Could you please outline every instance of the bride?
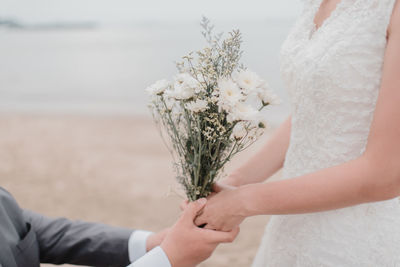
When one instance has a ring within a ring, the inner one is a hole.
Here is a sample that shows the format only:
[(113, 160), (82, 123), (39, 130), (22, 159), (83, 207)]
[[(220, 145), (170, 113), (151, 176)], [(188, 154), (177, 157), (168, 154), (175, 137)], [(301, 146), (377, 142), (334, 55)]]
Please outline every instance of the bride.
[[(400, 207), (398, 197), (400, 193), (400, 4), (393, 0), (304, 0), (304, 10), (281, 48), (281, 72), (289, 92), (292, 109), (291, 115), (277, 130), (257, 154), (217, 186), (215, 195), (210, 198), (203, 212), (196, 220), (197, 225), (207, 224), (207, 228), (229, 230), (241, 223), (246, 217), (264, 214), (272, 215), (253, 265), (257, 267), (274, 266), (280, 267), (343, 266), (378, 266), (391, 267), (400, 266)], [(282, 168), (284, 177), (278, 181), (260, 183)]]

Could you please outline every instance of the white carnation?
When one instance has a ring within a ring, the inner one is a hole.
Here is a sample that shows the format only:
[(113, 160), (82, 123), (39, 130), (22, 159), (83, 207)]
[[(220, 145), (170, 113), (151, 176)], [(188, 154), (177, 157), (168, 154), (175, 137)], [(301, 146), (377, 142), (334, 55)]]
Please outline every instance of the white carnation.
[(205, 83), (206, 82), (205, 78), (203, 74), (199, 73), (198, 75), (197, 73), (196, 79), (197, 77), (197, 81), (201, 83)]
[(186, 87), (195, 88), (199, 85), (199, 82), (188, 73), (180, 73), (174, 77), (176, 78), (174, 79), (175, 83), (179, 83), (185, 85)]
[(244, 104), (239, 102), (240, 103), (236, 104), (231, 113), (228, 114), (227, 119), (229, 122), (238, 121), (254, 121), (258, 120), (260, 114), (258, 110), (249, 105)]
[(190, 75), (191, 74), (185, 73), (180, 73), (175, 77), (174, 82), (173, 89), (169, 94), (170, 96), (175, 98), (176, 99), (183, 100), (191, 98), (201, 89), (199, 82)]
[(194, 89), (180, 85), (181, 84), (174, 84), (173, 90), (169, 92), (169, 95), (174, 98), (178, 100), (185, 100), (191, 98), (195, 95), (195, 93)]
[(190, 110), (195, 113), (205, 111), (207, 108), (208, 110), (208, 102), (204, 100), (197, 100), (186, 104), (186, 108)]
[(258, 98), (264, 103), (262, 104), (276, 105), (281, 103), (280, 99), (279, 98), (276, 94), (271, 91), (266, 83), (264, 83), (262, 88), (258, 91)]
[(218, 104), (221, 109), (228, 111), (234, 106), (242, 99), (242, 95), (240, 89), (236, 83), (233, 80), (224, 78), (218, 81), (219, 95), (219, 99)]
[(235, 140), (240, 140), (246, 136), (247, 132), (247, 131), (243, 124), (241, 123), (237, 123), (239, 124), (236, 124), (233, 130), (232, 134)]
[(171, 111), (172, 110), (178, 106), (176, 100), (168, 96), (168, 92), (170, 91), (166, 91), (165, 94), (166, 97), (164, 97), (165, 105), (167, 110)]
[(255, 73), (249, 70), (242, 70), (234, 74), (234, 78), (235, 82), (239, 85), (239, 87), (245, 90), (247, 94), (251, 94), (251, 93), (256, 91), (263, 83), (263, 80)]
[(164, 93), (165, 90), (167, 90), (170, 84), (168, 80), (163, 79), (163, 80), (156, 81), (155, 83), (150, 86), (146, 88), (146, 91), (151, 95), (159, 95), (163, 93)]

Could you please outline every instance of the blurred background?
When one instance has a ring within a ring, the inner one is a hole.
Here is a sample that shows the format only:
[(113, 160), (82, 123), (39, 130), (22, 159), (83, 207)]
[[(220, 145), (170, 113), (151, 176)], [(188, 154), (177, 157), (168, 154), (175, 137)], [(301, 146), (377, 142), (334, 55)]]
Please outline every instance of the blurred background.
[[(172, 224), (179, 215), (178, 205), (183, 197), (176, 185), (170, 157), (151, 119), (144, 90), (148, 85), (161, 78), (170, 79), (176, 72), (174, 61), (191, 51), (204, 47), (199, 23), (203, 14), (215, 24), (217, 32), (240, 29), (243, 35), (243, 63), (266, 79), (283, 101), (282, 105), (270, 108), (266, 117), (271, 132), (289, 113), (287, 97), (279, 75), (279, 49), (301, 8), (300, 1), (286, 0), (272, 1), (268, 0), (205, 0), (201, 1), (183, 0), (149, 0), (145, 1), (119, 0), (0, 0), (0, 185), (10, 191), (24, 208), (32, 209), (50, 216), (60, 216), (157, 231)], [(250, 266), (268, 218), (262, 216), (245, 221), (240, 235), (234, 244), (221, 246), (211, 258), (200, 266), (207, 267)], [(227, 171), (248, 157), (268, 136), (268, 132), (264, 138), (232, 161)]]

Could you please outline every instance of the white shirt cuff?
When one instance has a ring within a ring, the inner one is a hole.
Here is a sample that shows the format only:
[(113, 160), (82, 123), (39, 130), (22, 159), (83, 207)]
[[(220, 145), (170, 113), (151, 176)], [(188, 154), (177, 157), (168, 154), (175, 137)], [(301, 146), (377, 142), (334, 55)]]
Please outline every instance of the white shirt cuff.
[(139, 230), (135, 230), (131, 235), (129, 239), (128, 248), (130, 262), (134, 262), (143, 256), (147, 253), (146, 248), (147, 241), (148, 237), (152, 234), (152, 232)]
[(158, 246), (136, 261), (127, 267), (172, 267), (167, 256), (161, 247)]

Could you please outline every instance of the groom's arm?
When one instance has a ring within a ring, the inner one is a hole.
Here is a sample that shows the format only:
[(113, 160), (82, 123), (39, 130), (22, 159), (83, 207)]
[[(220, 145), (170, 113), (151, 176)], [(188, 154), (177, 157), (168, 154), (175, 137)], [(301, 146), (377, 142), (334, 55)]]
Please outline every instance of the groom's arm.
[(239, 232), (238, 228), (230, 232), (222, 232), (199, 228), (194, 224), (194, 220), (201, 211), (206, 203), (207, 199), (202, 199), (188, 204), (180, 218), (173, 227), (169, 229), (161, 244), (127, 267), (162, 267), (195, 266), (209, 257), (215, 249), (219, 243), (223, 243), (232, 242)]
[(164, 251), (160, 246), (158, 246), (150, 251), (130, 265), (127, 267), (171, 267), (171, 264), (168, 257)]
[(63, 218), (52, 219), (36, 213), (24, 210), (24, 214), (26, 221), (30, 223), (37, 237), (40, 253), (40, 259), (42, 263), (63, 264), (67, 263), (71, 264), (95, 266), (101, 267), (102, 266), (126, 266), (130, 264), (129, 249), (129, 241), (133, 230), (122, 228), (109, 226), (97, 223), (90, 223), (78, 221), (73, 221)]

